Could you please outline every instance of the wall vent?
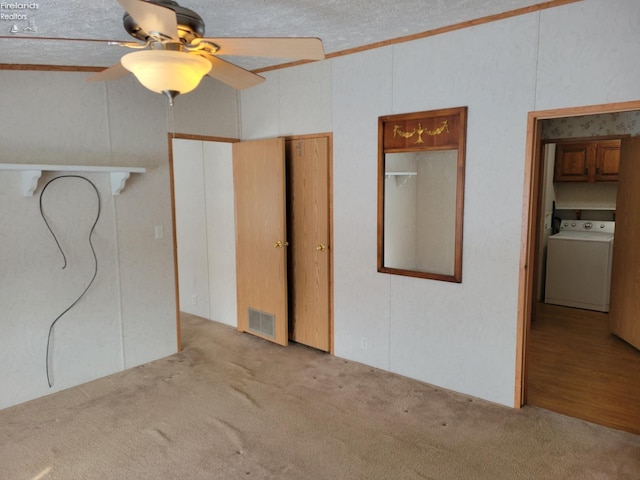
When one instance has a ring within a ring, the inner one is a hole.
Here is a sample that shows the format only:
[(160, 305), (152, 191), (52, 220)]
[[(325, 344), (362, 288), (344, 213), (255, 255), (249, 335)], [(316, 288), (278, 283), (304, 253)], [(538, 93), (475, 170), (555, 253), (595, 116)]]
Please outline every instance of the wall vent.
[(249, 332), (259, 333), (268, 337), (275, 338), (275, 315), (250, 308), (248, 309), (249, 323)]

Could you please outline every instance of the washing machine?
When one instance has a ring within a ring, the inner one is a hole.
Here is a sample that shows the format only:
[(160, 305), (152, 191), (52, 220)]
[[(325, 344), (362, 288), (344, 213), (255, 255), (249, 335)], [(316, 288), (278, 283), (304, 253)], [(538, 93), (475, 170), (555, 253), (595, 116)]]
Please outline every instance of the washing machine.
[(614, 221), (563, 220), (558, 233), (549, 237), (548, 242), (546, 265), (545, 298), (546, 303), (605, 312), (609, 311), (610, 286), (615, 224)]

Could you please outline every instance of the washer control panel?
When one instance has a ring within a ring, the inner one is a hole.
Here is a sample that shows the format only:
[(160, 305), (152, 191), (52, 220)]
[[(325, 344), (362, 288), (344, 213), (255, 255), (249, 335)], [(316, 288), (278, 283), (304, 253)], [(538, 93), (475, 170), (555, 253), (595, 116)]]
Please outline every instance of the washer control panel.
[(614, 233), (615, 227), (615, 221), (576, 220), (563, 220), (560, 227), (560, 231), (574, 231), (600, 233)]

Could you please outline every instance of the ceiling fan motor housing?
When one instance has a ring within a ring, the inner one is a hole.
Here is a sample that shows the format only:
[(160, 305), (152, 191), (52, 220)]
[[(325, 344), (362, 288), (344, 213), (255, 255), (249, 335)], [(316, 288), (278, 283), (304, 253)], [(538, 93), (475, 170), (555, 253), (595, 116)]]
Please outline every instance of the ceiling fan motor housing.
[[(204, 36), (205, 30), (205, 25), (203, 20), (196, 12), (180, 6), (177, 2), (170, 0), (154, 0), (149, 2), (166, 7), (174, 11), (177, 17), (178, 31), (179, 36), (184, 42), (189, 43), (195, 38), (200, 38)], [(132, 36), (144, 42), (148, 40), (151, 32), (145, 32), (127, 11), (123, 17), (123, 24), (126, 31)], [(161, 34), (174, 33), (172, 32), (156, 32)]]

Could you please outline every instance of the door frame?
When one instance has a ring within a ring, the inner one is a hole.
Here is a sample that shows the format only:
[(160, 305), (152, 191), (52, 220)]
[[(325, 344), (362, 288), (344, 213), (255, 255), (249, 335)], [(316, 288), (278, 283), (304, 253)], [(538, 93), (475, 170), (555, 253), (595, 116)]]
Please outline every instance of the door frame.
[(199, 141), (205, 141), (227, 143), (234, 143), (239, 141), (239, 139), (233, 138), (188, 134), (174, 133), (167, 133), (169, 168), (170, 183), (171, 205), (172, 233), (174, 272), (175, 296), (176, 309), (177, 349), (178, 352), (182, 351), (182, 342), (180, 312), (179, 293), (178, 251), (177, 246), (176, 217), (175, 198), (175, 187), (173, 170), (174, 160), (172, 139), (179, 139)]
[(333, 225), (333, 132), (321, 132), (321, 133), (294, 135), (286, 135), (282, 137), (286, 141), (302, 139), (321, 138), (326, 138), (328, 142), (328, 160), (329, 164), (328, 173), (328, 199), (329, 233), (328, 237), (329, 245), (328, 251), (329, 257), (329, 349), (329, 354), (334, 356), (334, 279), (333, 274), (334, 270), (333, 239), (333, 234), (334, 230)]
[(526, 403), (526, 379), (527, 375), (526, 352), (531, 323), (535, 282), (539, 224), (538, 219), (539, 200), (541, 192), (541, 162), (542, 142), (540, 121), (549, 119), (640, 110), (640, 101), (634, 101), (528, 112), (525, 160), (521, 235), (518, 295), (516, 345), (514, 407), (519, 408)]
[[(176, 226), (175, 191), (173, 172), (173, 165), (174, 161), (172, 139), (179, 139), (231, 143), (240, 142), (238, 138), (219, 137), (213, 136), (178, 133), (167, 133), (170, 183), (173, 253), (176, 312), (177, 343), (178, 351), (182, 351), (181, 323), (180, 318), (178, 272)], [(329, 241), (331, 246), (333, 245), (333, 132), (323, 132), (312, 134), (283, 136), (284, 140), (291, 140), (311, 138), (328, 138), (329, 165), (329, 188), (328, 192), (329, 198)], [(334, 355), (334, 283), (333, 279), (334, 263), (333, 248), (329, 248), (329, 271), (329, 316), (330, 354)]]

